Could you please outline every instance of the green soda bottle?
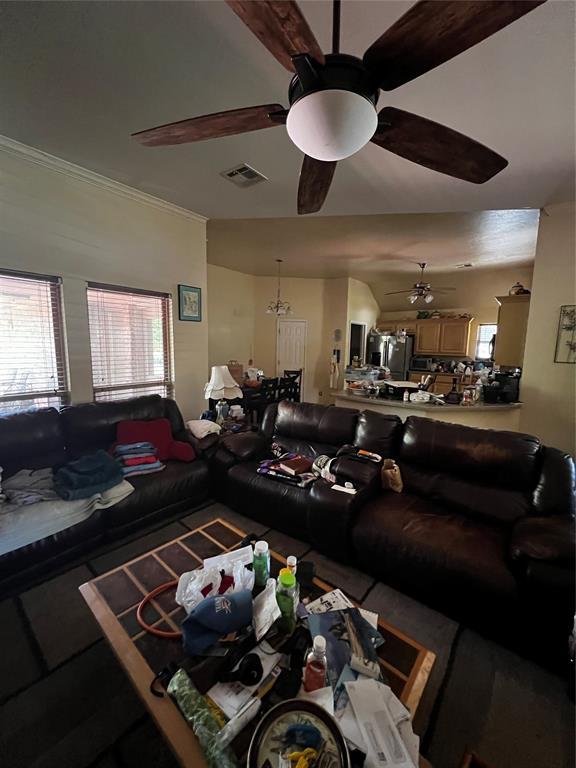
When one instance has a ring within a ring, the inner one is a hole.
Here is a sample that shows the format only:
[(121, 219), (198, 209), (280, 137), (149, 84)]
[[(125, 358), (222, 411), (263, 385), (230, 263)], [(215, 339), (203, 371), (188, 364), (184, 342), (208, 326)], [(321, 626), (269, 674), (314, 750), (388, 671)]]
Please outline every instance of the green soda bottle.
[(283, 634), (290, 635), (294, 631), (296, 624), (296, 581), (295, 577), (287, 567), (280, 571), (276, 595), (277, 602), (282, 616), (278, 620), (278, 627)]

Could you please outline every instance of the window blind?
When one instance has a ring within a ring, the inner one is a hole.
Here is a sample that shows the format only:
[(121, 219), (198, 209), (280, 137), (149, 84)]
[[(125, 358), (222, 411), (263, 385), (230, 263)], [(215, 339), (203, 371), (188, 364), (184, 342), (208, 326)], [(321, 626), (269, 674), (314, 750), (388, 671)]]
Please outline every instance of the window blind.
[(170, 295), (90, 284), (87, 290), (94, 399), (100, 401), (123, 399), (148, 394), (159, 394), (165, 397), (173, 396), (171, 337), (171, 300)]
[(0, 272), (0, 412), (6, 413), (46, 406), (60, 407), (69, 401), (60, 279), (53, 277), (37, 276), (8, 272)]

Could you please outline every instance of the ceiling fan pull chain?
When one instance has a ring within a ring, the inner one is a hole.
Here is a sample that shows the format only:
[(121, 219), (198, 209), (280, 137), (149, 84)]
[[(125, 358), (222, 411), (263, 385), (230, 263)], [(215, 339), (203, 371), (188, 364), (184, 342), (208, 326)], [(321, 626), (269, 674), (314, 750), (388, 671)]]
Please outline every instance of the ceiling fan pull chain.
[(340, 22), (341, 0), (333, 0), (333, 23), (332, 46), (332, 53), (336, 54), (340, 53)]

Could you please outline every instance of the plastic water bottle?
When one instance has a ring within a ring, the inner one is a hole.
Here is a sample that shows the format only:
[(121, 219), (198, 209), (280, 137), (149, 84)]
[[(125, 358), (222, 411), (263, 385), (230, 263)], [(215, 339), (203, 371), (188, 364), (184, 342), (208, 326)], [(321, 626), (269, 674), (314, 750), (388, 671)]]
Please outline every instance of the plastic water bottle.
[(306, 660), (306, 664), (304, 672), (304, 689), (308, 692), (316, 690), (325, 687), (326, 683), (327, 660), (326, 657), (326, 641), (323, 636), (318, 635), (314, 637), (312, 650), (309, 653)]
[(270, 556), (268, 543), (262, 540), (256, 542), (254, 546), (253, 567), (255, 578), (255, 585), (259, 587), (265, 587), (270, 575)]
[(278, 619), (278, 626), (279, 630), (287, 635), (291, 635), (295, 628), (296, 622), (296, 609), (297, 605), (296, 598), (296, 581), (295, 577), (287, 567), (280, 570), (276, 595), (277, 603), (282, 616)]

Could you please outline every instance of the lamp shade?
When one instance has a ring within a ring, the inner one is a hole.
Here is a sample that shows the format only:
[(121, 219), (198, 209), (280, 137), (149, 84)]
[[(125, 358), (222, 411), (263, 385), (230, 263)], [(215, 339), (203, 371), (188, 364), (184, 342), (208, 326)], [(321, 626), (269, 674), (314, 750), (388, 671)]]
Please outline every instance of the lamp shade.
[(242, 398), (243, 394), (241, 389), (231, 375), (227, 366), (213, 366), (211, 369), (211, 376), (210, 381), (206, 384), (204, 389), (205, 399), (231, 399)]

